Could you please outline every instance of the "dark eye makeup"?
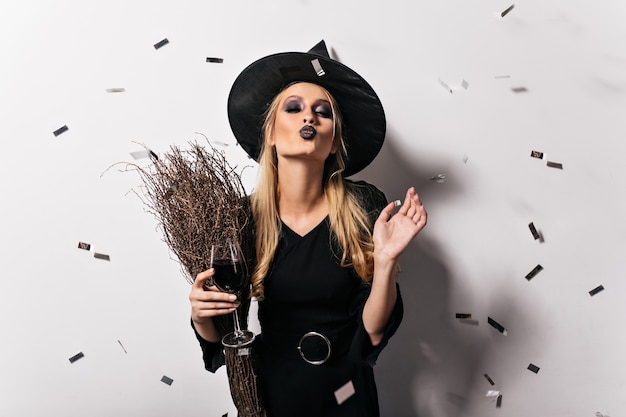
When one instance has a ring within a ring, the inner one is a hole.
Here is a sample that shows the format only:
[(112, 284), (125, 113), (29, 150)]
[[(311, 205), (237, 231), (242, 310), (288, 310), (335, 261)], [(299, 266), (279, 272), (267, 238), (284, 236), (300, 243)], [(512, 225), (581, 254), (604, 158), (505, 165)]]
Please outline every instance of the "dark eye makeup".
[[(312, 108), (313, 112), (321, 117), (326, 118), (332, 118), (333, 114), (332, 109), (329, 103), (325, 101), (321, 101), (314, 104)], [(304, 105), (300, 99), (294, 97), (287, 100), (284, 104), (283, 108), (285, 112), (290, 113), (299, 113), (304, 109)]]

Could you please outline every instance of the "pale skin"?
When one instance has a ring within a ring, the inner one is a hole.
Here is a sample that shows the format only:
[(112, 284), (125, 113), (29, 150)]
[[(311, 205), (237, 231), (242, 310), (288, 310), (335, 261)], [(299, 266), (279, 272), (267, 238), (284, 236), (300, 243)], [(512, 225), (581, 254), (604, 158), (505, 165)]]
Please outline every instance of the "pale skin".
[[(281, 219), (288, 227), (300, 235), (304, 235), (318, 225), (328, 214), (327, 202), (322, 185), (324, 162), (329, 155), (337, 150), (334, 138), (334, 124), (326, 94), (318, 85), (306, 83), (297, 83), (284, 90), (276, 118), (274, 137), (266, 139), (275, 147), (278, 160), (278, 185), (280, 192), (278, 207)], [(399, 257), (427, 223), (427, 212), (412, 186), (407, 191), (403, 203), (395, 214), (395, 202), (390, 203), (383, 209), (374, 226), (373, 232), (374, 252), (374, 270), (371, 292), (365, 304), (362, 319), (373, 347), (379, 344), (397, 298), (396, 285), (396, 268)], [(239, 305), (234, 295), (221, 292), (214, 286), (205, 290), (204, 284), (215, 272), (210, 269), (197, 275), (190, 294), (191, 314), (195, 328), (201, 337), (210, 342), (218, 342), (221, 336), (213, 324), (212, 317), (231, 313)], [(314, 126), (316, 133), (314, 138), (304, 140), (298, 132), (304, 125)]]

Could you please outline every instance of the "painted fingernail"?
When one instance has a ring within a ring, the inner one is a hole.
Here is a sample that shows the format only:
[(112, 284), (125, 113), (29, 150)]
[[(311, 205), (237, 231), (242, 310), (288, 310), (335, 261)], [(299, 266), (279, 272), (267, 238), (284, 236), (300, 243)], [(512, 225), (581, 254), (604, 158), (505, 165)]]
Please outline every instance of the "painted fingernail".
[(396, 200), (394, 201), (395, 207), (397, 207), (401, 206), (402, 203), (401, 200)]
[(235, 301), (237, 299), (236, 295), (232, 294), (234, 295), (230, 295), (229, 298), (230, 301)]

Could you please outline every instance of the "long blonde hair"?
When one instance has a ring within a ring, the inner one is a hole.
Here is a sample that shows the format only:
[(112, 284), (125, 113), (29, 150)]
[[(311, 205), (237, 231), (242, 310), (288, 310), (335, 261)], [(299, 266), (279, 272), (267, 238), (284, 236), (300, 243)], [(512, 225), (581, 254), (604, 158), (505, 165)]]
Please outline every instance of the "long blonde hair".
[[(324, 90), (331, 104), (333, 112), (335, 139), (338, 151), (327, 158), (323, 180), (325, 195), (328, 203), (330, 224), (336, 242), (329, 242), (332, 248), (337, 243), (341, 251), (341, 267), (352, 267), (360, 278), (365, 281), (371, 281), (373, 272), (373, 246), (370, 220), (349, 183), (342, 176), (345, 166), (346, 149), (342, 133), (342, 119), (336, 101), (328, 92)], [(267, 110), (263, 127), (263, 143), (259, 158), (259, 170), (257, 187), (251, 197), (256, 234), (256, 262), (252, 277), (252, 295), (261, 301), (264, 297), (264, 279), (269, 272), (280, 237), (281, 225), (278, 209), (278, 199), (279, 195), (277, 159), (274, 146), (269, 145), (269, 139), (274, 135), (274, 124), (280, 101), (283, 95), (281, 91), (274, 99)]]

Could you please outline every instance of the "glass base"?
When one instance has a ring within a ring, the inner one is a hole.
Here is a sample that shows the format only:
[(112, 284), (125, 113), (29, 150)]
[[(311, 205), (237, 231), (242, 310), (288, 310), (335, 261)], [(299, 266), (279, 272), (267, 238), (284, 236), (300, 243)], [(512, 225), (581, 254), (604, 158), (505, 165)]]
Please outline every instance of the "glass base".
[(246, 330), (236, 331), (225, 335), (222, 340), (222, 344), (227, 347), (234, 348), (241, 348), (249, 346), (254, 341), (255, 337), (254, 333)]

